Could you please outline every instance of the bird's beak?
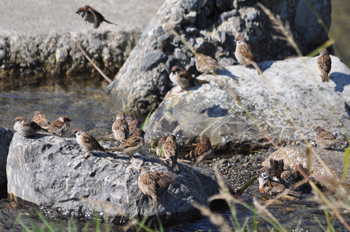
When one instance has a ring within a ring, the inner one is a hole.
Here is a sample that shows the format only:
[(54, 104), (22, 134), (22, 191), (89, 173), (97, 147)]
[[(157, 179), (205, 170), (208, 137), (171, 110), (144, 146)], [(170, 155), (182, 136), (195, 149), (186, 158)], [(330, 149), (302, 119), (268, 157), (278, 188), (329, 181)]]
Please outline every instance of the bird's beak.
[(78, 13), (80, 12), (76, 11), (77, 14), (80, 14)]
[(14, 122), (15, 122), (15, 120), (11, 121)]
[(76, 135), (73, 133), (71, 133), (69, 137), (74, 137)]

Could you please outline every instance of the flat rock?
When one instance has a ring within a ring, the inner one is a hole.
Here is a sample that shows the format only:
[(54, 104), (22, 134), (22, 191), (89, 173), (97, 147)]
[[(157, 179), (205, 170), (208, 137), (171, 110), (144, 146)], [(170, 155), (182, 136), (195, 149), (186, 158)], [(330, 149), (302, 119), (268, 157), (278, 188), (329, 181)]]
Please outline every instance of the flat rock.
[[(316, 62), (317, 58), (298, 58), (281, 61), (260, 63), (267, 82), (264, 81), (264, 77), (258, 75), (254, 68), (235, 66), (227, 67), (228, 71), (219, 71), (217, 77), (209, 75), (199, 77), (208, 80), (210, 84), (199, 85), (188, 90), (180, 92), (178, 87), (172, 89), (149, 119), (145, 128), (147, 141), (173, 133), (184, 147), (195, 140), (199, 141), (204, 135), (210, 137), (212, 144), (217, 148), (230, 148), (231, 150), (250, 151), (258, 148), (271, 146), (269, 139), (278, 144), (282, 144), (302, 140), (301, 133), (305, 135), (307, 140), (315, 140), (315, 127), (320, 126), (333, 133), (342, 134), (350, 131), (350, 114), (346, 109), (345, 103), (350, 99), (350, 69), (335, 56), (331, 56), (332, 62), (331, 79), (329, 83), (322, 83)], [(268, 136), (268, 138), (259, 130), (257, 126), (232, 96), (226, 90), (215, 82), (222, 82), (236, 93), (244, 106), (254, 118), (258, 124)], [(293, 126), (290, 116), (294, 121), (297, 127)]]
[[(184, 68), (192, 74), (197, 75), (194, 55), (190, 49), (175, 35), (174, 31), (196, 51), (217, 59), (220, 64), (227, 66), (237, 63), (234, 53), (236, 48), (235, 39), (239, 36), (245, 36), (251, 46), (257, 62), (269, 60), (281, 60), (296, 55), (295, 50), (282, 39), (274, 39), (274, 35), (281, 35), (272, 27), (269, 19), (255, 1), (187, 0), (169, 0), (164, 3), (143, 33), (138, 43), (108, 89), (118, 100), (123, 102), (123, 110), (129, 113), (142, 114), (148, 113), (153, 107), (158, 105), (172, 86), (169, 76), (172, 66), (176, 65)], [(328, 40), (328, 36), (326, 32), (318, 22), (316, 17), (303, 1), (285, 0), (271, 0), (261, 2), (276, 15), (280, 15), (283, 22), (289, 22), (290, 31), (303, 54), (306, 55)], [(331, 4), (330, 0), (319, 2), (313, 0), (312, 3), (329, 29), (331, 22)]]
[[(120, 219), (125, 218), (149, 216), (155, 216), (156, 212), (153, 206), (152, 199), (148, 196), (143, 195), (139, 189), (137, 183), (141, 166), (149, 166), (151, 171), (164, 172), (172, 172), (169, 168), (154, 155), (135, 153), (135, 158), (130, 160), (128, 156), (122, 153), (118, 153), (117, 157), (112, 157), (102, 152), (93, 152), (87, 160), (81, 156), (82, 150), (75, 139), (57, 137), (40, 134), (31, 139), (26, 139), (16, 132), (11, 143), (7, 165), (8, 187), (8, 193), (15, 199), (32, 203), (39, 206), (47, 212), (57, 209), (60, 216), (71, 215), (78, 217), (93, 217), (93, 211), (102, 211)], [(180, 220), (197, 215), (191, 203), (195, 201), (204, 205), (209, 205), (208, 198), (220, 190), (214, 172), (205, 169), (195, 168), (185, 164), (180, 164), (180, 170), (175, 181), (160, 196), (160, 200), (163, 206), (159, 205), (158, 212), (164, 222)], [(108, 145), (102, 143), (107, 149)]]
[(0, 186), (6, 185), (7, 184), (6, 169), (8, 153), (10, 144), (13, 136), (13, 132), (10, 130), (6, 128), (0, 127)]
[[(337, 187), (334, 183), (336, 182), (331, 182), (325, 181), (325, 177), (331, 178), (334, 176), (340, 180), (343, 178), (344, 164), (344, 152), (342, 151), (327, 150), (318, 148), (314, 148), (316, 152), (330, 170), (331, 174), (327, 172), (327, 171), (313, 153), (312, 158), (312, 164), (311, 177), (313, 177), (322, 184), (324, 184), (329, 190), (336, 191)], [(276, 159), (278, 160), (283, 159), (285, 166), (290, 166), (288, 167), (294, 168), (300, 164), (305, 168), (307, 167), (306, 152), (305, 148), (299, 147), (282, 147), (270, 155), (262, 164), (264, 166), (270, 166), (270, 159)], [(350, 186), (350, 174), (348, 171), (346, 179), (346, 184)], [(350, 168), (350, 164), (348, 168)]]

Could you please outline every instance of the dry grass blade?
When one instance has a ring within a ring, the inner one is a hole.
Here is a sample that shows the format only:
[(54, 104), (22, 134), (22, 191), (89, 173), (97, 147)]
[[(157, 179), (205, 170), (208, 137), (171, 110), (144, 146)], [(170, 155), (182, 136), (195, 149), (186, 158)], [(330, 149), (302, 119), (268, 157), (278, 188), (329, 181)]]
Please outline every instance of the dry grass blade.
[(232, 231), (229, 224), (227, 222), (221, 214), (217, 214), (213, 212), (208, 208), (201, 205), (195, 202), (192, 205), (200, 211), (203, 216), (205, 216), (209, 217), (210, 221), (214, 224), (219, 227), (220, 231)]
[(293, 35), (291, 31), (288, 23), (286, 21), (285, 26), (279, 16), (275, 17), (272, 12), (261, 4), (262, 3), (257, 3), (257, 4), (265, 13), (269, 18), (271, 22), (274, 29), (279, 33), (283, 35), (284, 36), (274, 36), (278, 39), (284, 40), (288, 42), (295, 50), (298, 54), (300, 56), (302, 56), (302, 54), (300, 50), (294, 40)]

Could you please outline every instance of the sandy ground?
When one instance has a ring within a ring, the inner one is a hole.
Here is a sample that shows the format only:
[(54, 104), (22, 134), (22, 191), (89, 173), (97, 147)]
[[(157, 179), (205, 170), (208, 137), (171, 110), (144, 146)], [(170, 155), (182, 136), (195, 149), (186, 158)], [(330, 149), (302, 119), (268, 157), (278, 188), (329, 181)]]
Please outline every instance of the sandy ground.
[[(32, 36), (36, 35), (62, 33), (70, 32), (85, 33), (92, 30), (96, 32), (111, 31), (137, 31), (142, 32), (149, 24), (151, 18), (155, 16), (158, 9), (163, 4), (164, 0), (128, 0), (124, 1), (118, 0), (105, 0), (101, 1), (97, 0), (82, 1), (74, 0), (18, 0), (14, 1), (4, 0), (0, 0), (0, 13), (1, 17), (0, 24), (0, 36), (19, 35), (27, 35)], [(118, 24), (118, 26), (102, 23), (98, 29), (94, 29), (92, 24), (86, 24), (79, 15), (75, 13), (78, 8), (87, 4), (98, 11), (109, 21)]]

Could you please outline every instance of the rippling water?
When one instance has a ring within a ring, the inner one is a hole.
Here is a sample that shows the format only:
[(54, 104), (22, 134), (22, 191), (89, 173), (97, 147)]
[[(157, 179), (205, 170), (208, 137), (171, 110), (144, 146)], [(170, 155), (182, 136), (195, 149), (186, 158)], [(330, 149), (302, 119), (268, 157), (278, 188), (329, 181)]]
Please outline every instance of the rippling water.
[(95, 136), (99, 136), (110, 132), (111, 125), (115, 119), (116, 114), (121, 107), (121, 104), (111, 96), (103, 93), (103, 89), (107, 86), (106, 82), (102, 79), (98, 77), (85, 76), (83, 77), (64, 77), (47, 79), (43, 78), (35, 81), (29, 80), (19, 83), (9, 83), (3, 80), (1, 84), (0, 101), (0, 126), (13, 130), (13, 121), (15, 117), (22, 116), (32, 120), (34, 110), (41, 110), (51, 122), (62, 116), (66, 115), (72, 120), (70, 130), (72, 130), (77, 127), (82, 128), (90, 132)]

